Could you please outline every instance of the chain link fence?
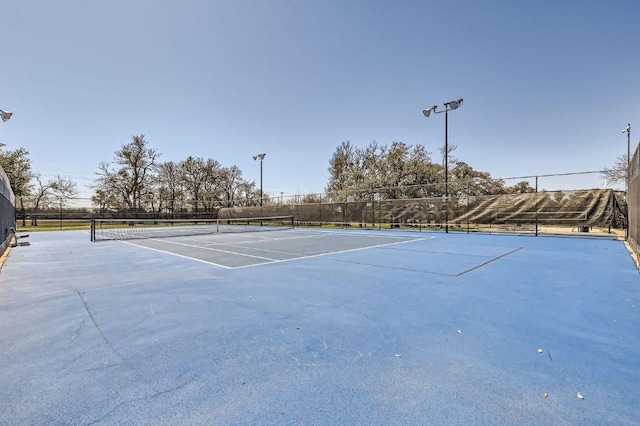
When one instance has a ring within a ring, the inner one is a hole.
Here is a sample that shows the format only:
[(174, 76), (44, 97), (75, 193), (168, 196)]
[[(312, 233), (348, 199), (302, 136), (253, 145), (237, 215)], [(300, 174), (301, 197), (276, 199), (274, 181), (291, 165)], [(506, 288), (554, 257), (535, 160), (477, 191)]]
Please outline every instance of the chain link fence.
[(10, 244), (12, 238), (15, 232), (15, 221), (16, 217), (15, 198), (8, 177), (4, 171), (0, 166), (0, 242), (0, 254), (2, 254)]
[(595, 228), (607, 232), (626, 227), (624, 192), (610, 187), (601, 172), (530, 176), (496, 180), (482, 179), (459, 180), (448, 184), (446, 189), (442, 184), (418, 185), (407, 187), (351, 189), (335, 193), (312, 194), (284, 199), (262, 207), (242, 207), (222, 208), (219, 212), (219, 218), (237, 218), (258, 215), (270, 216), (293, 215), (298, 226), (329, 226), (371, 228), (432, 229), (457, 230), (469, 232), (492, 231), (531, 233), (560, 231), (567, 232), (589, 232)]
[(29, 210), (18, 200), (18, 225), (38, 226), (42, 221), (59, 222), (61, 230), (65, 221), (89, 221), (93, 218), (171, 219), (202, 218), (212, 219), (281, 216), (294, 216), (297, 226), (323, 226), (367, 228), (436, 229), (472, 232), (491, 231), (538, 233), (553, 230), (568, 232), (609, 232), (626, 227), (626, 203), (624, 191), (608, 184), (602, 171), (562, 174), (527, 176), (499, 179), (457, 179), (450, 181), (446, 187), (440, 183), (421, 185), (351, 189), (325, 193), (271, 196), (260, 206), (256, 200), (149, 200), (138, 209), (109, 209), (92, 206), (89, 199), (73, 199), (47, 209)]

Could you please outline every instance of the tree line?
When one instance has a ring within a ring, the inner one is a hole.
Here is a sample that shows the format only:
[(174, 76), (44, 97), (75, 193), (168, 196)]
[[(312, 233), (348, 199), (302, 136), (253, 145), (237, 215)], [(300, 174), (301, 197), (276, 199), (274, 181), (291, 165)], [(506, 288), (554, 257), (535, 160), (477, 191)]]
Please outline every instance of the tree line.
[[(172, 214), (183, 212), (194, 214), (216, 212), (220, 207), (260, 205), (260, 192), (253, 181), (246, 180), (237, 166), (224, 167), (218, 161), (190, 156), (181, 161), (160, 162), (161, 153), (150, 145), (143, 135), (135, 135), (114, 153), (112, 161), (99, 163), (92, 189), (91, 203), (101, 212), (141, 212), (157, 214)], [(475, 170), (468, 164), (454, 157), (455, 145), (450, 145), (446, 154), (449, 166), (445, 185), (444, 149), (440, 150), (443, 163), (432, 162), (431, 153), (422, 145), (409, 145), (403, 142), (392, 142), (390, 146), (373, 142), (363, 147), (354, 146), (349, 140), (339, 144), (329, 160), (329, 175), (324, 198), (310, 193), (295, 199), (306, 202), (439, 197), (447, 193), (451, 196), (472, 195), (486, 195), (535, 192), (526, 180), (507, 187), (502, 179), (493, 179), (489, 173)], [(77, 184), (72, 180), (58, 175), (46, 180), (32, 170), (28, 150), (21, 148), (9, 150), (0, 145), (0, 165), (9, 176), (19, 209), (44, 210), (66, 206), (79, 193)], [(603, 170), (611, 182), (626, 180), (626, 156), (620, 156), (613, 168)], [(267, 205), (274, 200), (264, 193), (262, 204)]]
[(56, 208), (66, 206), (72, 198), (76, 197), (78, 193), (77, 184), (71, 179), (57, 175), (47, 180), (43, 179), (41, 175), (32, 171), (31, 166), (31, 161), (28, 156), (29, 152), (23, 147), (14, 150), (4, 149), (4, 145), (0, 145), (0, 165), (8, 176), (19, 208), (44, 209)]
[(194, 214), (215, 212), (221, 207), (258, 205), (260, 201), (260, 193), (256, 189), (254, 181), (248, 181), (243, 178), (241, 170), (236, 166), (224, 167), (214, 159), (207, 159), (190, 156), (179, 162), (159, 162), (160, 152), (150, 146), (144, 135), (137, 135), (115, 152), (112, 162), (99, 162), (97, 176), (93, 186), (94, 192), (91, 201), (100, 211), (165, 213), (172, 214), (183, 212)]
[[(411, 146), (403, 142), (393, 142), (390, 147), (373, 142), (364, 147), (356, 147), (348, 140), (338, 146), (330, 161), (329, 172), (329, 181), (326, 187), (326, 191), (333, 194), (337, 201), (345, 200), (350, 197), (357, 201), (374, 197), (381, 199), (395, 199), (437, 197), (447, 194), (453, 197), (464, 195), (490, 195), (510, 193), (524, 193), (536, 191), (525, 181), (507, 187), (503, 179), (493, 179), (489, 173), (475, 170), (468, 164), (452, 156), (452, 152), (457, 148), (452, 144), (447, 153), (448, 167), (432, 161), (430, 152), (422, 145)], [(444, 148), (442, 152), (444, 164)]]

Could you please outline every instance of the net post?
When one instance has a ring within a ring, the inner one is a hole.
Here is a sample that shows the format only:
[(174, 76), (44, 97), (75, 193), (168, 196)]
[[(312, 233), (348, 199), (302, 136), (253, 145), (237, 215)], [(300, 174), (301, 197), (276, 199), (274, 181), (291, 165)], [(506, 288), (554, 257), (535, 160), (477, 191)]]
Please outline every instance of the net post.
[(93, 243), (95, 240), (95, 219), (92, 218), (91, 221), (90, 234), (90, 238)]
[(295, 229), (294, 220), (294, 219), (293, 215), (290, 216), (290, 220), (291, 228), (294, 229)]

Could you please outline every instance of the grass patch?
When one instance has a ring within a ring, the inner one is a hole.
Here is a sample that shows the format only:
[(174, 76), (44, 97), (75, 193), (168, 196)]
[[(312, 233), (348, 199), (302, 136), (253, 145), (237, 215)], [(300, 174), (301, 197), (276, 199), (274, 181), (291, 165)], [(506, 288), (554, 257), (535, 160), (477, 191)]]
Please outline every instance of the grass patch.
[(16, 232), (56, 231), (75, 230), (90, 230), (90, 220), (73, 220), (37, 219), (37, 225), (33, 224), (30, 220), (25, 221), (25, 225), (23, 227), (23, 222), (20, 220), (17, 221), (17, 225)]

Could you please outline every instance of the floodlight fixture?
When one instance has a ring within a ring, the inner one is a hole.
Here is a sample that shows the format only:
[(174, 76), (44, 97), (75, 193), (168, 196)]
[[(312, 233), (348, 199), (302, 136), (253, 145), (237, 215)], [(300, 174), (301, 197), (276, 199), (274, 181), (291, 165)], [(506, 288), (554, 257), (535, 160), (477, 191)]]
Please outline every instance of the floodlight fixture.
[(3, 110), (0, 110), (0, 116), (3, 122), (5, 122), (9, 120), (12, 116), (12, 112)]
[(429, 117), (431, 113), (431, 112), (435, 112), (437, 108), (437, 105), (434, 105), (428, 109), (424, 109), (423, 112), (423, 114), (426, 116), (424, 117)]
[(446, 108), (447, 104), (450, 110), (454, 110), (458, 108), (462, 105), (463, 100), (461, 97), (460, 99), (451, 101), (444, 104)]

